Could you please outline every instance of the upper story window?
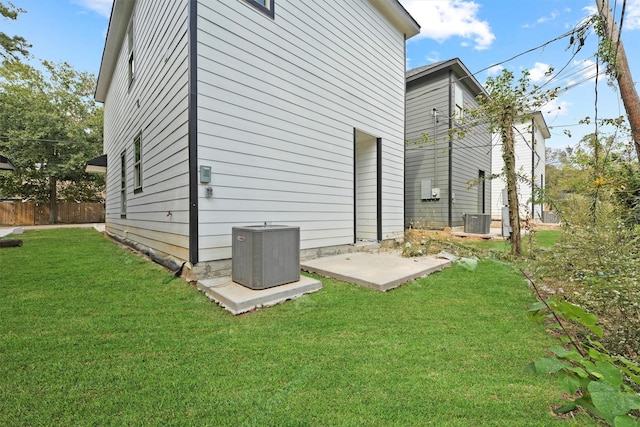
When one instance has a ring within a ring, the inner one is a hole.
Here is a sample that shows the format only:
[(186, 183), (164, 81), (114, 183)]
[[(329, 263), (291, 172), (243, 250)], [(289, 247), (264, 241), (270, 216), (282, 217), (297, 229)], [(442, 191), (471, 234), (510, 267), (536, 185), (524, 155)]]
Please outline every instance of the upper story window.
[(275, 0), (244, 0), (259, 10), (274, 19)]
[(134, 193), (142, 192), (142, 164), (141, 160), (142, 154), (141, 136), (139, 133), (134, 140), (134, 145), (133, 149), (134, 153)]
[(464, 94), (461, 85), (456, 83), (454, 86), (454, 91), (455, 103), (454, 114), (455, 118), (459, 120), (463, 118), (464, 108)]
[(134, 48), (134, 34), (133, 15), (132, 17), (127, 30), (128, 63), (128, 79), (129, 87), (131, 86), (134, 80), (135, 76), (135, 71)]

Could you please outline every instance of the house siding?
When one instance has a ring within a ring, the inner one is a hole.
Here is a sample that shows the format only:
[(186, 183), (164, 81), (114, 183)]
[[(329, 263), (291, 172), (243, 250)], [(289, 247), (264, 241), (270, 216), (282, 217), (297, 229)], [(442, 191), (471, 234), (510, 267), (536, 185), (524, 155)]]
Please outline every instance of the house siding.
[[(188, 65), (187, 0), (137, 0), (133, 13), (135, 78), (129, 87), (127, 37), (123, 42), (105, 98), (105, 114), (104, 147), (111, 164), (107, 171), (106, 224), (108, 233), (133, 241), (142, 246), (183, 259), (188, 259), (189, 213), (188, 184), (188, 157), (187, 142), (188, 128), (187, 75)], [(138, 134), (142, 137), (142, 190), (134, 193), (133, 170), (133, 140)], [(127, 178), (127, 202), (126, 219), (120, 216), (120, 164), (116, 161), (122, 152), (126, 152)]]
[[(519, 210), (522, 218), (532, 218), (537, 221), (542, 221), (542, 204), (536, 203), (532, 212), (532, 177), (535, 188), (544, 188), (546, 159), (545, 154), (545, 139), (538, 124), (534, 125), (532, 139), (532, 120), (516, 124), (514, 152), (515, 156), (515, 168), (518, 175), (525, 177), (528, 182), (517, 182), (518, 192)], [(507, 203), (502, 196), (502, 190), (506, 188), (506, 181), (502, 177), (492, 180), (492, 218), (499, 221), (502, 216), (502, 207)], [(494, 136), (493, 165), (493, 174), (500, 174), (504, 165), (502, 157), (502, 144), (498, 136)]]
[(382, 139), (382, 238), (391, 238), (403, 232), (404, 37), (367, 1), (318, 3), (278, 0), (274, 19), (269, 17), (244, 2), (203, 1), (198, 4), (198, 164), (212, 167), (213, 198), (205, 198), (205, 185), (200, 185), (198, 191), (200, 246), (199, 259), (203, 261), (229, 258), (231, 254), (231, 228), (235, 226), (269, 223), (301, 226), (301, 250), (354, 243), (354, 128)]
[[(405, 167), (406, 182), (405, 189), (405, 223), (407, 227), (420, 228), (445, 228), (448, 222), (448, 196), (449, 192), (448, 167), (449, 139), (448, 135), (449, 93), (448, 73), (441, 72), (407, 86), (406, 107), (407, 111), (406, 128), (407, 147)], [(432, 180), (432, 188), (440, 188), (440, 200), (421, 201), (421, 181), (428, 178)], [(438, 110), (438, 122), (435, 128), (435, 139), (433, 138), (434, 130), (433, 107)], [(427, 133), (427, 143), (422, 143), (422, 133)]]
[[(464, 225), (463, 213), (479, 213), (480, 204), (478, 188), (475, 184), (479, 170), (483, 170), (488, 177), (491, 172), (491, 139), (487, 130), (480, 127), (475, 128), (462, 139), (451, 140), (452, 149), (451, 154), (449, 148), (449, 129), (456, 126), (455, 121), (450, 124), (449, 115), (454, 109), (455, 95), (450, 89), (450, 76), (452, 82), (463, 90), (465, 108), (472, 108), (477, 104), (474, 93), (464, 82), (459, 75), (451, 74), (449, 69), (443, 69), (408, 83), (406, 106), (407, 111), (406, 128), (407, 146), (405, 168), (406, 181), (405, 196), (405, 226), (416, 228), (440, 228)], [(440, 199), (426, 201), (421, 199), (421, 183), (423, 179), (432, 179), (432, 188), (440, 188)], [(491, 194), (491, 187), (488, 182), (485, 187), (485, 212), (490, 214)], [(434, 129), (433, 108), (438, 110), (438, 119), (435, 134), (435, 144), (433, 140)], [(426, 144), (421, 142), (423, 132), (428, 135)], [(451, 214), (449, 211), (449, 199), (452, 195)], [(451, 160), (451, 182), (449, 178), (449, 164)]]

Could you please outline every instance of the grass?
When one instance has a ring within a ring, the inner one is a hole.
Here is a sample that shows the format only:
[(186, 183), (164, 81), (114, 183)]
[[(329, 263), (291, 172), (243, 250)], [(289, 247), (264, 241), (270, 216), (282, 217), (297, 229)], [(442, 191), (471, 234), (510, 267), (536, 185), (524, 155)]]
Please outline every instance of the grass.
[(28, 232), (23, 235), (24, 247), (0, 249), (0, 425), (161, 425), (280, 426), (323, 425), (358, 426), (377, 425), (502, 426), (597, 425), (583, 414), (574, 419), (558, 420), (551, 416), (548, 405), (561, 402), (561, 391), (556, 379), (526, 373), (525, 366), (555, 341), (526, 318), (525, 309), (534, 301), (530, 289), (509, 265), (484, 260), (473, 273), (456, 266), (384, 294), (324, 278), (322, 291), (278, 306), (237, 317), (228, 314), (191, 287), (158, 266), (117, 247), (93, 230), (67, 229)]
[[(476, 240), (464, 238), (451, 239), (458, 242), (459, 242), (466, 246), (485, 251), (500, 253), (509, 253), (511, 250), (511, 246), (508, 240), (504, 239), (490, 240)], [(559, 230), (536, 230), (533, 236), (533, 245), (537, 248), (549, 248), (553, 246), (562, 232)], [(522, 246), (524, 253), (528, 253), (531, 245), (530, 236), (526, 235), (522, 239)]]

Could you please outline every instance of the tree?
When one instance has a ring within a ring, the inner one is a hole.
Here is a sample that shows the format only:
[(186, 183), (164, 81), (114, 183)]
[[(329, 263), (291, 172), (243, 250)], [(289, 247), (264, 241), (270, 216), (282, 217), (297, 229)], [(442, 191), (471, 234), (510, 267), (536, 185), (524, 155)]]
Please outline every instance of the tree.
[(477, 99), (478, 106), (464, 115), (472, 122), (482, 121), (488, 123), (490, 133), (496, 133), (501, 137), (502, 145), (502, 156), (504, 163), (502, 175), (506, 180), (509, 210), (509, 218), (512, 229), (510, 237), (512, 253), (518, 256), (522, 255), (520, 224), (519, 204), (517, 186), (518, 177), (515, 168), (515, 158), (514, 145), (515, 141), (514, 128), (516, 122), (530, 122), (532, 113), (557, 96), (557, 89), (543, 91), (540, 87), (535, 86), (531, 87), (528, 70), (524, 70), (520, 79), (516, 82), (513, 73), (505, 69), (497, 76), (488, 78), (485, 84), (489, 96), (480, 95)]
[(11, 159), (16, 169), (12, 174), (0, 173), (0, 196), (9, 197), (16, 196), (42, 203), (48, 202), (50, 206), (50, 221), (54, 224), (56, 216), (56, 203), (59, 197), (58, 190), (69, 200), (84, 201), (95, 200), (102, 189), (104, 177), (86, 174), (83, 167), (86, 161), (102, 153), (102, 109), (93, 99), (95, 77), (89, 73), (75, 71), (68, 63), (55, 64), (42, 61), (43, 71), (15, 60), (6, 60), (0, 68), (0, 152)]
[(600, 20), (596, 27), (600, 38), (599, 51), (599, 56), (608, 64), (607, 71), (609, 76), (616, 79), (624, 106), (627, 113), (637, 158), (640, 162), (640, 98), (637, 93), (631, 72), (629, 66), (623, 43), (620, 37), (620, 32), (612, 16), (608, 0), (596, 0)]
[[(19, 36), (9, 36), (5, 33), (0, 31), (0, 55), (5, 59), (17, 59), (17, 53), (25, 57), (29, 55), (28, 48), (31, 47), (23, 37)], [(0, 1), (0, 13), (5, 19), (16, 20), (19, 13), (25, 13), (26, 11), (19, 8), (15, 8), (13, 4), (10, 2), (6, 5)]]

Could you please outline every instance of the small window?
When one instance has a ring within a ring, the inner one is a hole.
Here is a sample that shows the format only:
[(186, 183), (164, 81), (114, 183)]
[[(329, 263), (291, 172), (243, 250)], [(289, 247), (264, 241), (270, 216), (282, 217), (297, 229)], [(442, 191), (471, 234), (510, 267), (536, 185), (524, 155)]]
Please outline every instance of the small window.
[(275, 0), (244, 0), (259, 10), (274, 19)]
[(126, 218), (126, 207), (127, 203), (126, 196), (126, 152), (122, 152), (120, 157), (121, 163), (121, 191), (120, 189), (121, 200), (120, 209), (122, 218)]
[(462, 88), (460, 84), (455, 84), (454, 87), (455, 104), (454, 113), (455, 118), (459, 120), (463, 118), (464, 106), (464, 94)]
[(128, 55), (128, 76), (129, 86), (131, 86), (134, 80), (135, 76), (134, 48), (134, 38), (133, 15), (132, 17), (127, 30)]
[(141, 135), (139, 134), (134, 140), (134, 194), (142, 191), (142, 155)]

